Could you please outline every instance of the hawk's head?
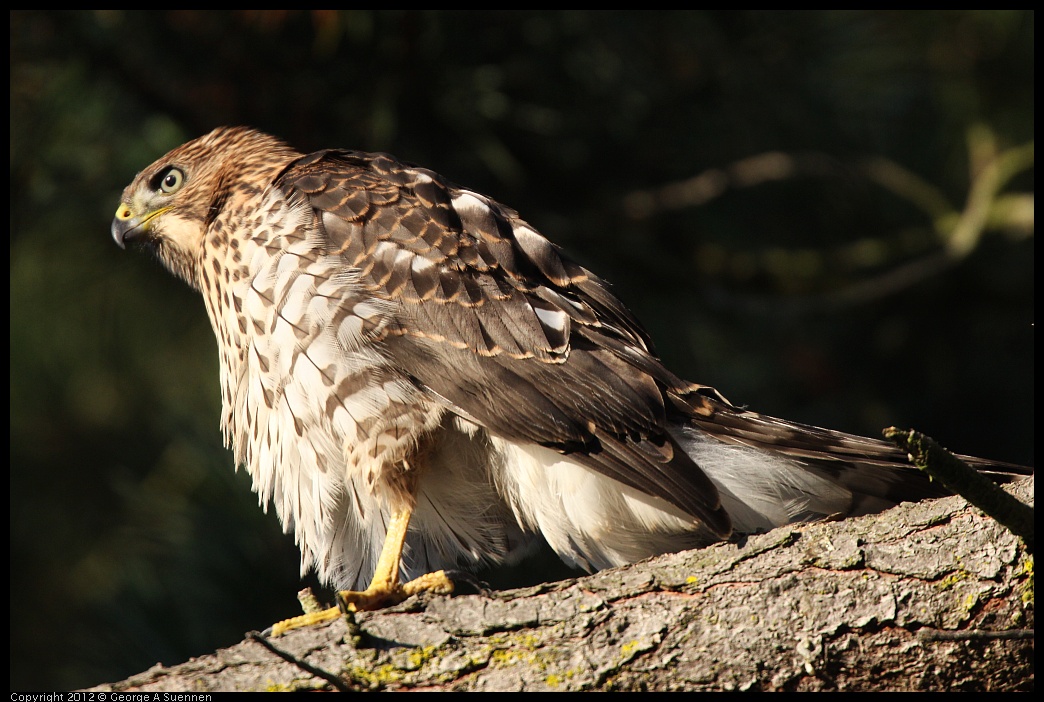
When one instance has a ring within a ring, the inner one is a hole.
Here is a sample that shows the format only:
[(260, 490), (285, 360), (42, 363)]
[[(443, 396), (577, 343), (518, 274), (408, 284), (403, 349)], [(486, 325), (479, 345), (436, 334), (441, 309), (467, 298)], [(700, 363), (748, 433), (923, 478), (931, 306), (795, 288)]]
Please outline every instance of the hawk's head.
[(269, 184), (288, 163), (301, 155), (278, 139), (251, 129), (240, 127), (221, 127), (170, 152), (142, 171), (124, 191), (112, 225), (112, 236), (121, 248), (128, 242), (138, 242), (150, 247), (168, 268), (195, 288), (199, 289), (197, 270), (202, 253), (203, 236), (210, 226), (228, 206), (238, 198), (256, 194), (257, 183)]

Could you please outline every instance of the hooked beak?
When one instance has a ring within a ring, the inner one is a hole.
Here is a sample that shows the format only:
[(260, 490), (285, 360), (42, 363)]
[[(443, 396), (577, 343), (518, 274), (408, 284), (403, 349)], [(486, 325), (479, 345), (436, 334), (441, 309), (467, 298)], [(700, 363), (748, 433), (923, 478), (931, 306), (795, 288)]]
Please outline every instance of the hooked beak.
[(163, 207), (141, 216), (135, 216), (131, 206), (122, 202), (118, 208), (111, 226), (111, 234), (116, 244), (122, 249), (126, 249), (126, 242), (139, 238), (148, 232), (150, 222), (156, 217), (171, 209), (171, 207)]

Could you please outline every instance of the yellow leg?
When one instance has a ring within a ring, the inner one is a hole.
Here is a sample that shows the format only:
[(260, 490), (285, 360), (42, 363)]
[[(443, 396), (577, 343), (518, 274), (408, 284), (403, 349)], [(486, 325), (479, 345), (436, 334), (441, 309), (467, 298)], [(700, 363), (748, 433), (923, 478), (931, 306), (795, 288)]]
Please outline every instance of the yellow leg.
[[(340, 591), (337, 596), (343, 606), (349, 611), (373, 610), (396, 604), (417, 593), (428, 591), (438, 594), (451, 594), (455, 586), (444, 571), (427, 573), (403, 585), (399, 585), (399, 575), (402, 552), (413, 508), (407, 507), (393, 513), (388, 526), (386, 538), (371, 582), (365, 591)], [(334, 608), (306, 614), (276, 623), (272, 628), (272, 636), (278, 636), (289, 630), (333, 620), (341, 616), (341, 609)]]

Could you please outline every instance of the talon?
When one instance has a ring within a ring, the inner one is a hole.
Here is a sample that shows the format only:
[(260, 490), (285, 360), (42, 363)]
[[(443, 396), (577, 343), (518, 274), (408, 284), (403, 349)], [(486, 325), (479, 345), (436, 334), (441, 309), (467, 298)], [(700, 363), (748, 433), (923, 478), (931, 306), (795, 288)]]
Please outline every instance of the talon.
[(455, 587), (454, 581), (450, 577), (445, 571), (441, 570), (425, 574), (405, 584), (400, 588), (406, 597), (423, 592), (429, 592), (439, 595), (449, 595), (453, 594)]
[(396, 605), (416, 594), (427, 592), (439, 595), (453, 594), (455, 586), (453, 581), (444, 570), (428, 573), (402, 585), (372, 585), (364, 591), (341, 591), (337, 593), (338, 604), (344, 609), (351, 611), (368, 611)]
[(271, 627), (272, 636), (278, 636), (292, 629), (324, 623), (353, 612), (379, 609), (400, 603), (415, 594), (423, 592), (445, 595), (453, 594), (454, 583), (444, 570), (428, 573), (402, 585), (398, 583), (401, 554), (411, 513), (411, 509), (405, 508), (391, 515), (386, 541), (370, 584), (365, 591), (339, 591), (336, 596), (338, 607), (308, 613), (279, 622)]
[(409, 595), (403, 593), (402, 588), (397, 586), (393, 589), (375, 589), (369, 588), (364, 591), (339, 591), (336, 596), (339, 607), (343, 610), (353, 612), (374, 610), (397, 604), (406, 599)]

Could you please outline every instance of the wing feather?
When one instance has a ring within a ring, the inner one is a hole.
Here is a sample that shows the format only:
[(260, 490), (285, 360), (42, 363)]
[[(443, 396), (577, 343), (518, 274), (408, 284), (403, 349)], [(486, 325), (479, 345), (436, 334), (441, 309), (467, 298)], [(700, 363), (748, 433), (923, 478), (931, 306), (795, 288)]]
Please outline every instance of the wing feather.
[(348, 151), (327, 151), (305, 157), (287, 169), (277, 183), (292, 195), (306, 197), (323, 225), (329, 254), (339, 256), (369, 294), (399, 305), (381, 340), (385, 351), (413, 381), (458, 413), (505, 440), (535, 443), (558, 451), (605, 475), (677, 506), (723, 537), (732, 529), (715, 487), (668, 432), (668, 412), (678, 412), (672, 396), (689, 388), (664, 368), (651, 351), (649, 336), (603, 281), (570, 260), (512, 210), (474, 192), (458, 188), (432, 172), (402, 164), (387, 156)]

